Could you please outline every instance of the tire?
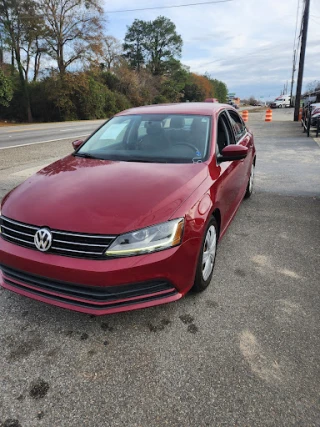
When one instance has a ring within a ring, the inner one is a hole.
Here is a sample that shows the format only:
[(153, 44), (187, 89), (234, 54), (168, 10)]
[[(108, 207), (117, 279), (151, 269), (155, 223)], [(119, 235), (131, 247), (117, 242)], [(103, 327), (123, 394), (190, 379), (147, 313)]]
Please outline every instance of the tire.
[[(213, 216), (207, 225), (202, 242), (197, 267), (194, 284), (191, 291), (198, 293), (203, 292), (209, 285), (211, 281), (214, 269), (218, 241), (219, 231), (218, 225), (216, 220)], [(204, 263), (204, 255), (207, 254), (207, 259)], [(208, 244), (212, 246), (208, 249)]]
[(283, 107), (281, 103), (279, 106), (279, 108), (282, 108)]
[(244, 198), (250, 198), (253, 192), (254, 180), (255, 166), (253, 162), (252, 164), (250, 174), (250, 175), (247, 186), (246, 191)]

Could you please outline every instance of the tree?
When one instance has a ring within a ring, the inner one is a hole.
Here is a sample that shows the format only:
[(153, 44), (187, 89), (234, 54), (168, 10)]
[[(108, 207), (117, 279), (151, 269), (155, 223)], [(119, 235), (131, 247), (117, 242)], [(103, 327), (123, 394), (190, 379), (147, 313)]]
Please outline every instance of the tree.
[(0, 68), (3, 64), (4, 53), (3, 38), (4, 30), (3, 26), (0, 21)]
[(7, 78), (1, 69), (0, 70), (0, 105), (7, 107), (12, 99), (13, 95), (13, 90), (11, 81)]
[(220, 103), (227, 103), (228, 89), (225, 83), (219, 80), (215, 79), (210, 79), (210, 81), (213, 87), (214, 97), (218, 99)]
[(145, 62), (145, 40), (147, 27), (147, 23), (141, 20), (135, 19), (132, 25), (127, 27), (127, 32), (125, 36), (123, 47), (124, 53), (125, 58), (128, 60), (131, 67), (139, 72), (141, 67)]
[(101, 38), (102, 18), (101, 19), (102, 9), (98, 0), (38, 0), (45, 20), (45, 32), (44, 37), (48, 45), (48, 53), (57, 63), (60, 75), (64, 75), (68, 67), (77, 60), (81, 59), (89, 52), (99, 47)]
[[(28, 87), (28, 78), (30, 58), (30, 51), (37, 29), (38, 18), (36, 15), (36, 3), (32, 0), (26, 0), (22, 1), (16, 0), (0, 0), (0, 25), (3, 29), (12, 53), (12, 64), (14, 69), (14, 59), (18, 68), (20, 84), (24, 95), (23, 99), (25, 111), (29, 122), (32, 122), (32, 117)], [(26, 52), (25, 59), (23, 57), (22, 52)]]
[(165, 73), (167, 69), (167, 64), (173, 59), (181, 56), (182, 40), (181, 36), (177, 34), (175, 24), (167, 18), (160, 16), (153, 21), (144, 21), (136, 19), (128, 29), (125, 37), (125, 41), (123, 46), (125, 53), (125, 57), (129, 60), (130, 66), (138, 71), (140, 71), (142, 65), (147, 65), (153, 75), (161, 75)]
[(139, 83), (139, 73), (136, 72), (129, 67), (128, 64), (122, 64), (117, 67), (115, 73), (118, 79), (118, 83), (116, 89), (121, 93), (126, 95), (129, 100), (134, 106), (138, 106), (143, 104), (144, 100), (141, 95), (141, 87)]
[(144, 47), (148, 60), (148, 64), (152, 73), (155, 75), (159, 75), (163, 74), (166, 68), (166, 63), (172, 59), (181, 56), (181, 51), (183, 42), (181, 36), (177, 34), (175, 24), (170, 19), (160, 16), (153, 21), (148, 22), (146, 25), (146, 37), (144, 43)]
[[(119, 41), (110, 35), (102, 37), (101, 0), (0, 0), (0, 67), (4, 71), (0, 75), (0, 114), (3, 118), (24, 121), (26, 117), (32, 120), (31, 109), (35, 120), (46, 121), (99, 118), (109, 116), (119, 111), (130, 107), (162, 102), (202, 101), (207, 97), (216, 97), (223, 103), (228, 92), (225, 84), (206, 75), (202, 76), (190, 72), (189, 68), (181, 64), (179, 57), (181, 53), (182, 39), (177, 33), (175, 25), (168, 19), (160, 16), (153, 21), (136, 20), (129, 26), (124, 42), (124, 53), (121, 49)], [(57, 65), (39, 79), (40, 61), (44, 53), (55, 60)], [(3, 50), (7, 51), (7, 57), (11, 52), (11, 64), (1, 64), (3, 60)], [(70, 70), (72, 64), (75, 70)]]
[(47, 52), (47, 48), (45, 46), (45, 41), (37, 34), (35, 38), (34, 46), (33, 50), (34, 58), (33, 77), (33, 81), (36, 81), (39, 75), (40, 69), (40, 65), (42, 53), (46, 53)]
[(103, 62), (106, 66), (107, 70), (110, 71), (113, 66), (115, 66), (121, 56), (122, 52), (122, 47), (120, 41), (118, 40), (114, 37), (110, 35), (108, 35), (103, 38), (102, 45), (102, 58)]
[(170, 102), (180, 102), (185, 96), (185, 89), (186, 85), (190, 79), (190, 73), (187, 67), (183, 66), (179, 60), (172, 59), (166, 63), (167, 72), (165, 76), (162, 76), (162, 82), (160, 90), (160, 98), (156, 97), (155, 103)]
[(209, 79), (205, 76), (201, 76), (194, 73), (190, 73), (188, 81), (185, 88), (185, 100), (193, 102), (203, 102), (206, 98), (214, 97), (214, 92), (213, 87)]
[(254, 96), (251, 96), (248, 101), (249, 105), (256, 105), (258, 102)]
[[(30, 65), (32, 55), (36, 54), (35, 67), (38, 71), (40, 66), (39, 62), (40, 56), (35, 53), (40, 50), (39, 41), (42, 32), (43, 24), (43, 18), (37, 13), (37, 4), (35, 0), (11, 1), (13, 0), (0, 0), (0, 11), (1, 9), (4, 15), (0, 21), (0, 28), (3, 27), (3, 31), (6, 43), (13, 51), (17, 65), (22, 67), (25, 81), (28, 82), (29, 77)], [(1, 43), (2, 42), (2, 38), (0, 34)]]
[(42, 43), (39, 42), (43, 35), (44, 20), (42, 16), (38, 14), (38, 6), (35, 0), (25, 0), (21, 2), (21, 27), (22, 31), (21, 36), (21, 48), (24, 52), (23, 65), (26, 83), (29, 81), (29, 77), (31, 57), (34, 55), (34, 67), (33, 80), (36, 80), (39, 72), (41, 54), (45, 49)]
[(313, 81), (309, 83), (308, 83), (307, 87), (307, 91), (310, 93), (316, 91), (316, 90), (320, 90), (320, 80), (315, 80)]

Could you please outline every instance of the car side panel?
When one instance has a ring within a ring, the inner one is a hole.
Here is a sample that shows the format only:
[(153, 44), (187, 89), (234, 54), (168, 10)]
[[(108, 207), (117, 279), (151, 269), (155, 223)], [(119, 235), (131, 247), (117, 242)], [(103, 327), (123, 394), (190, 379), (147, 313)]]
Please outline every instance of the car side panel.
[[(189, 220), (193, 225), (193, 232), (187, 237), (192, 237), (196, 235), (203, 234), (207, 222), (215, 209), (219, 209), (221, 218), (220, 237), (224, 234), (231, 221), (240, 205), (245, 193), (255, 152), (254, 141), (252, 133), (248, 130), (247, 134), (238, 143), (248, 147), (248, 157), (242, 161), (224, 162), (217, 165), (215, 151), (215, 142), (211, 147), (212, 155), (208, 163), (208, 169), (209, 173), (207, 177), (196, 190), (179, 208), (172, 217), (178, 217), (183, 215), (187, 211), (187, 216)], [(216, 131), (215, 126), (212, 130), (212, 141), (215, 141)]]

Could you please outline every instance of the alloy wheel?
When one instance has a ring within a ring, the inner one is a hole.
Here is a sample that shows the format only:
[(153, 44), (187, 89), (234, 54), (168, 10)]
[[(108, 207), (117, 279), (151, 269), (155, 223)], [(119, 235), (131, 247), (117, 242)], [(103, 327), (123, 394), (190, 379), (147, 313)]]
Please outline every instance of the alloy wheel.
[(217, 236), (216, 229), (212, 224), (208, 229), (203, 247), (202, 266), (202, 275), (205, 282), (209, 277), (213, 269), (217, 246)]

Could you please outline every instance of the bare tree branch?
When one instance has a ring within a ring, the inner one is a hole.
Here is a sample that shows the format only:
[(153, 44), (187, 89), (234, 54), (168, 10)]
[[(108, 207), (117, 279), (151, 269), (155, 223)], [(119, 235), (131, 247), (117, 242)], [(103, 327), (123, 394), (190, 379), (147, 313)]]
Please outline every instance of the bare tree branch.
[(46, 25), (45, 38), (50, 48), (48, 53), (57, 63), (60, 74), (63, 75), (66, 71), (67, 67), (75, 61), (80, 60), (84, 57), (85, 53), (91, 50), (93, 41), (97, 42), (101, 39), (102, 21), (101, 14), (102, 10), (99, 4), (99, 0), (38, 0), (45, 19)]

